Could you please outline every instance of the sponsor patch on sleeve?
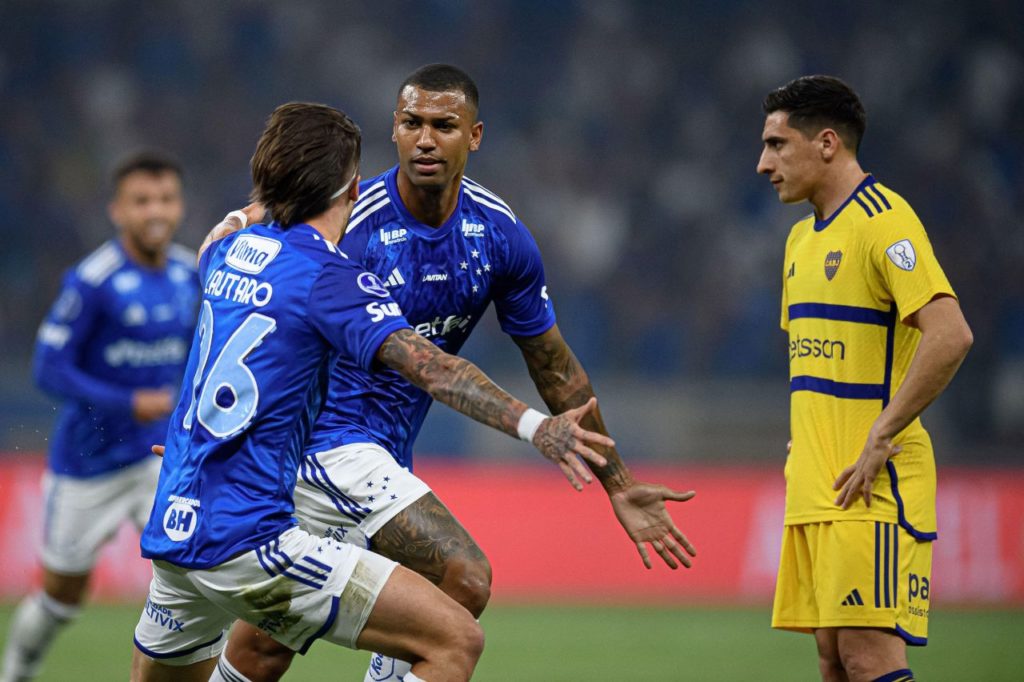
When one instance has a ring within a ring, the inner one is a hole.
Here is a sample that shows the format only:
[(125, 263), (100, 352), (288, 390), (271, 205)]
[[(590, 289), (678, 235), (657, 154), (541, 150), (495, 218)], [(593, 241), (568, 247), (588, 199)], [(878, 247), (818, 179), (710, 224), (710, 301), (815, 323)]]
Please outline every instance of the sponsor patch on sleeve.
[(899, 268), (906, 271), (912, 271), (916, 264), (916, 253), (913, 245), (909, 239), (901, 239), (886, 249), (886, 256)]

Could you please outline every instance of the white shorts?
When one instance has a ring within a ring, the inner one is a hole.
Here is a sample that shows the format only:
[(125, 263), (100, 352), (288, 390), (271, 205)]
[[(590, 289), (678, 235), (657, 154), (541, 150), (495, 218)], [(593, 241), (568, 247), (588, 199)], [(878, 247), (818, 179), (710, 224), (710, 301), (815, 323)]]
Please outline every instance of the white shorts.
[(41, 549), (41, 561), (46, 568), (60, 574), (77, 575), (89, 573), (95, 565), (102, 546), (112, 539), (124, 521), (129, 520), (140, 530), (147, 521), (152, 508), (161, 460), (153, 455), (127, 467), (99, 476), (82, 479), (45, 471), (42, 482), (45, 504), (43, 543)]
[(318, 638), (353, 649), (379, 594), (397, 564), (381, 556), (349, 544), (312, 536), (295, 526), (270, 542), (211, 569), (186, 569), (161, 561), (153, 561), (153, 576), (149, 596), (135, 631), (135, 645), (141, 652), (167, 665), (182, 666), (218, 656), (225, 646), (227, 629), (236, 618), (258, 627), (289, 648), (303, 655)]
[(369, 548), (369, 539), (396, 515), (430, 491), (429, 486), (406, 469), (400, 466), (388, 451), (373, 443), (356, 443), (305, 456), (300, 463), (294, 495), (296, 513), (301, 525), (313, 535), (331, 538)]

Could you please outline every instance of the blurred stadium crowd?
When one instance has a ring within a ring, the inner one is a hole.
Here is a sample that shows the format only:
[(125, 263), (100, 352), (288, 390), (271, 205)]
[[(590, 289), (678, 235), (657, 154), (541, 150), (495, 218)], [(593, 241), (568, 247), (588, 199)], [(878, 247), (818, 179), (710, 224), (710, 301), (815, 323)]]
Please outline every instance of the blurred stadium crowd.
[[(920, 213), (975, 333), (976, 344), (943, 404), (949, 432), (983, 456), (1009, 462), (1024, 429), (1024, 4), (992, 0), (969, 4), (950, 2), (765, 3), (740, 1), (654, 2), (404, 0), (370, 3), (175, 0), (171, 2), (7, 0), (0, 7), (0, 212), (5, 246), (0, 252), (0, 342), (5, 350), (0, 375), (0, 450), (45, 444), (23, 424), (46, 425), (45, 400), (31, 397), (27, 367), (36, 327), (58, 289), (61, 272), (112, 234), (105, 214), (109, 170), (121, 154), (144, 145), (171, 149), (185, 164), (189, 215), (179, 240), (194, 247), (220, 215), (246, 202), (249, 156), (264, 119), (277, 104), (292, 99), (318, 100), (346, 109), (364, 128), (364, 176), (393, 164), (389, 125), (397, 85), (408, 72), (427, 61), (450, 61), (468, 70), (480, 84), (484, 148), (470, 160), (469, 174), (509, 202), (540, 242), (561, 326), (594, 378), (600, 396), (614, 377), (635, 387), (637, 394), (756, 380), (783, 386), (788, 365), (778, 319), (782, 248), (790, 225), (808, 209), (781, 206), (765, 179), (755, 176), (764, 93), (802, 73), (834, 72), (858, 88), (870, 116), (861, 161), (883, 182), (903, 194)], [(518, 357), (493, 350), (506, 344), (492, 325), (473, 344), (473, 357), (495, 374), (523, 372)]]

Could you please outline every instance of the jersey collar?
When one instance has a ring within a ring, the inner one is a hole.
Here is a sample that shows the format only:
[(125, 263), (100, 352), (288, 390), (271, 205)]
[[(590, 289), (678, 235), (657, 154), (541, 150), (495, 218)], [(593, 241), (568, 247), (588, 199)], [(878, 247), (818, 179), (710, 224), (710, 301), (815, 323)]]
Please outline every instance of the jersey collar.
[(411, 230), (419, 236), (428, 239), (441, 239), (447, 236), (460, 221), (464, 202), (464, 189), (461, 182), (456, 206), (451, 216), (440, 226), (436, 228), (422, 223), (415, 219), (402, 202), (397, 185), (398, 166), (396, 165), (385, 174), (385, 185), (388, 193), (404, 226)]
[(827, 228), (843, 211), (860, 191), (868, 186), (877, 183), (872, 174), (868, 174), (866, 178), (857, 186), (840, 206), (827, 218), (823, 220), (815, 219), (814, 226), (814, 231), (819, 232)]

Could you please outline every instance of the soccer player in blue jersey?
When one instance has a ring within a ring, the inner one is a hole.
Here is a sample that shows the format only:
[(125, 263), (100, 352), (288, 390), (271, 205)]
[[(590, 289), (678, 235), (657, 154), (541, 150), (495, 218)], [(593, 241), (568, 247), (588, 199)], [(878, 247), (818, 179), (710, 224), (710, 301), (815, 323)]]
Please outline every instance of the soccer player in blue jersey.
[[(482, 633), (468, 612), (421, 576), (363, 548), (306, 532), (296, 524), (292, 493), (301, 464), (343, 503), (348, 499), (322, 476), (322, 464), (302, 459), (304, 445), (324, 399), (330, 367), (341, 360), (365, 371), (388, 367), (439, 400), (481, 422), (528, 441), (575, 476), (586, 476), (580, 456), (600, 467), (606, 460), (587, 445), (612, 446), (608, 436), (584, 430), (578, 424), (595, 402), (547, 418), (501, 390), (469, 362), (447, 354), (415, 333), (378, 277), (348, 258), (337, 246), (358, 196), (359, 129), (340, 111), (321, 105), (295, 103), (279, 107), (269, 120), (252, 160), (254, 197), (266, 206), (275, 222), (239, 231), (204, 250), (199, 267), (204, 296), (183, 390), (172, 416), (154, 505), (142, 538), (143, 555), (154, 560), (150, 595), (135, 632), (133, 680), (207, 680), (231, 622), (239, 618), (260, 629), (291, 650), (304, 652), (318, 639), (351, 647), (371, 648), (415, 663), (405, 680), (468, 680), (482, 649)], [(244, 679), (228, 666), (219, 666), (214, 679)]]
[(931, 599), (932, 541), (936, 540), (936, 473), (931, 441), (918, 417), (951, 381), (972, 343), (972, 334), (918, 217), (905, 199), (862, 169), (856, 155), (865, 127), (865, 113), (857, 94), (843, 81), (826, 75), (797, 78), (764, 99), (763, 149), (758, 165), (785, 203), (809, 202), (815, 211), (793, 226), (784, 252), (782, 326), (789, 334), (792, 442), (785, 468), (787, 487), (783, 538), (772, 622), (773, 627), (814, 634), (820, 674), (826, 682), (912, 682), (905, 647), (926, 645)]
[[(469, 154), (480, 147), (484, 125), (478, 118), (478, 91), (471, 78), (457, 67), (437, 63), (417, 70), (401, 84), (393, 129), (399, 165), (363, 183), (342, 245), (344, 252), (380, 277), (418, 335), (450, 353), (457, 353), (492, 301), (502, 327), (519, 346), (539, 392), (553, 413), (583, 405), (595, 395), (587, 376), (558, 330), (537, 245), (525, 226), (501, 198), (463, 175)], [(300, 467), (295, 497), (300, 522), (313, 533), (364, 545), (424, 575), (478, 618), (490, 597), (491, 568), (480, 547), (426, 484), (411, 473), (413, 444), (432, 401), (430, 396), (394, 370), (368, 371), (343, 357), (333, 369), (329, 394)], [(694, 550), (666, 512), (665, 500), (685, 501), (693, 495), (634, 480), (614, 448), (602, 448), (608, 464), (593, 471), (605, 488), (616, 514), (649, 568), (648, 543), (670, 567), (689, 566)], [(294, 653), (241, 622), (233, 631), (224, 663), (253, 680), (279, 679)], [(367, 680), (400, 679), (409, 665), (380, 655), (373, 656)], [(605, 432), (598, 410), (585, 417), (588, 429)], [(582, 487), (573, 472), (565, 470), (574, 487)]]
[(41, 554), (43, 589), (25, 598), (17, 608), (7, 642), (2, 675), (3, 682), (33, 678), (57, 633), (78, 615), (98, 553), (126, 519), (142, 528), (152, 504), (158, 469), (147, 454), (153, 438), (163, 438), (188, 351), (199, 296), (194, 253), (171, 242), (184, 214), (181, 171), (176, 162), (160, 153), (147, 152), (125, 159), (114, 172), (114, 192), (108, 212), (119, 233), (65, 274), (62, 291), (39, 329), (33, 368), (38, 386), (63, 403), (51, 441), (45, 479), (45, 529)]

